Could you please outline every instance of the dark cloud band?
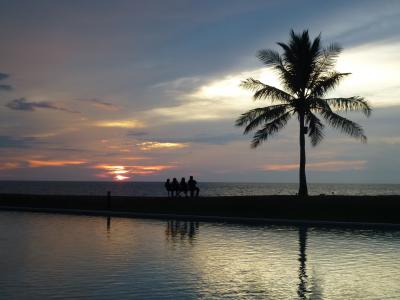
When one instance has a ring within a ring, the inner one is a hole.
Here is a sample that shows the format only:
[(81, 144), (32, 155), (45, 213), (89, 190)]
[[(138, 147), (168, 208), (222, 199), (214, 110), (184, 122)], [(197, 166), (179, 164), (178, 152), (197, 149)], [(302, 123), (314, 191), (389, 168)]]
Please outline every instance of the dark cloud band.
[(29, 101), (24, 98), (19, 98), (9, 101), (5, 106), (12, 110), (27, 111), (31, 112), (36, 110), (38, 108), (45, 109), (49, 109), (62, 111), (70, 113), (80, 113), (77, 111), (71, 110), (57, 105), (57, 104), (50, 102), (43, 101), (37, 102)]
[[(12, 90), (12, 86), (5, 84), (0, 84), (0, 90)], [(0, 80), (3, 80), (9, 78), (9, 74), (3, 73), (0, 72)]]

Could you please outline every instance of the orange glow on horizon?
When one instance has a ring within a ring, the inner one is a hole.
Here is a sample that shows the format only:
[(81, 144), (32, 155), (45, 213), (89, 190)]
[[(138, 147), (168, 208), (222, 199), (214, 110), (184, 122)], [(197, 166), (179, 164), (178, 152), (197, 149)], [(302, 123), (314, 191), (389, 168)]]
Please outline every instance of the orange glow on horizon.
[(95, 126), (100, 127), (105, 127), (124, 128), (140, 128), (144, 126), (144, 123), (140, 121), (136, 120), (117, 120), (113, 121), (100, 121), (95, 123)]
[(93, 168), (104, 170), (106, 174), (100, 174), (96, 176), (101, 177), (106, 177), (110, 176), (114, 179), (112, 180), (121, 181), (129, 179), (134, 175), (152, 175), (164, 170), (174, 168), (174, 166), (160, 165), (150, 166), (130, 165), (126, 166), (118, 165), (98, 165)]
[[(306, 168), (311, 170), (326, 171), (331, 171), (352, 170), (361, 170), (365, 168), (367, 161), (363, 160), (351, 160), (347, 161), (343, 160), (339, 160), (335, 161), (330, 161), (314, 163), (307, 163)], [(273, 164), (265, 166), (262, 169), (265, 171), (287, 171), (296, 170), (299, 168), (299, 164)]]
[(97, 168), (105, 170), (106, 170), (106, 174), (102, 174), (103, 176), (101, 177), (107, 177), (107, 175), (112, 176), (113, 179), (117, 181), (123, 181), (129, 179), (131, 177), (122, 175), (123, 174), (128, 174), (129, 172), (130, 171), (126, 170), (124, 166), (116, 165), (117, 166), (107, 165), (100, 165), (98, 166), (95, 167)]
[(77, 165), (84, 164), (87, 162), (85, 161), (78, 161), (73, 160), (69, 161), (68, 160), (54, 161), (32, 160), (28, 160), (29, 166), (30, 167), (55, 167), (71, 165)]
[(150, 142), (143, 142), (136, 145), (140, 147), (140, 150), (146, 151), (164, 149), (179, 149), (188, 147), (188, 145), (187, 143), (183, 143), (163, 142), (152, 142), (148, 141)]
[(20, 166), (19, 163), (13, 162), (3, 162), (5, 163), (0, 163), (0, 170), (4, 170), (15, 169), (19, 167)]

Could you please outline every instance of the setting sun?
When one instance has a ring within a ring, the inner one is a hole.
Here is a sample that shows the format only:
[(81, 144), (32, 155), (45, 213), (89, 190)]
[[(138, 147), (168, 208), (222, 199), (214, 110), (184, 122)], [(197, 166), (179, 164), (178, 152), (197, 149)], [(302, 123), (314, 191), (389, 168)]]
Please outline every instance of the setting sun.
[(117, 175), (113, 178), (117, 181), (124, 181), (130, 178), (130, 177), (125, 176), (121, 175)]

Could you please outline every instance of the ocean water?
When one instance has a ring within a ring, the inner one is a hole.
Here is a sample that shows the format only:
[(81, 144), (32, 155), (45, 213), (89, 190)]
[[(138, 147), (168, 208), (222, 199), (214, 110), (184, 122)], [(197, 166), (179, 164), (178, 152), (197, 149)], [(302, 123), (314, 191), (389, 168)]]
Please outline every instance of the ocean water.
[[(89, 195), (105, 195), (109, 190), (113, 195), (130, 196), (166, 196), (163, 182), (82, 182), (60, 181), (0, 181), (0, 193), (50, 194)], [(232, 196), (255, 195), (296, 195), (298, 188), (298, 184), (294, 183), (233, 183), (211, 182), (199, 182), (200, 192), (200, 196)], [(309, 183), (309, 193), (312, 195), (324, 194), (329, 195), (333, 194), (338, 195), (400, 195), (400, 184), (333, 184)]]
[(400, 299), (400, 231), (390, 230), (355, 229), (235, 224), (191, 222), (187, 221), (94, 217), (70, 215), (0, 211), (0, 299), (184, 299), (285, 299), (353, 299)]

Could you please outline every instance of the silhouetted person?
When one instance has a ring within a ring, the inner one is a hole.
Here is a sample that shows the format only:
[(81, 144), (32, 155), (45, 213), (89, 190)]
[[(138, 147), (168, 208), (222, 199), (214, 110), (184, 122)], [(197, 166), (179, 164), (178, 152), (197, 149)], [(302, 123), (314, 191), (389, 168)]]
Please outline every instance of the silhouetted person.
[(200, 190), (197, 186), (197, 181), (193, 179), (193, 176), (190, 176), (190, 178), (188, 182), (188, 187), (190, 192), (190, 196), (193, 197), (194, 197), (194, 194), (197, 198), (199, 195)]
[(186, 198), (188, 195), (188, 184), (186, 182), (184, 177), (183, 176), (180, 182), (180, 192), (183, 192), (185, 195)]
[(165, 185), (165, 189), (167, 190), (168, 197), (173, 196), (172, 185), (169, 178), (168, 178), (164, 185)]
[(176, 178), (173, 178), (173, 180), (171, 184), (172, 188), (171, 190), (172, 192), (172, 197), (174, 197), (174, 191), (175, 193), (176, 198), (179, 195), (180, 185)]

